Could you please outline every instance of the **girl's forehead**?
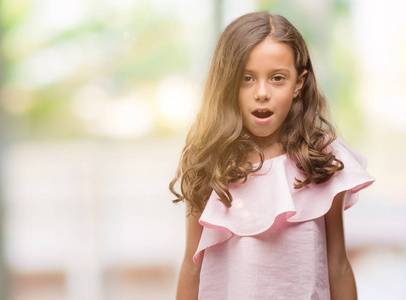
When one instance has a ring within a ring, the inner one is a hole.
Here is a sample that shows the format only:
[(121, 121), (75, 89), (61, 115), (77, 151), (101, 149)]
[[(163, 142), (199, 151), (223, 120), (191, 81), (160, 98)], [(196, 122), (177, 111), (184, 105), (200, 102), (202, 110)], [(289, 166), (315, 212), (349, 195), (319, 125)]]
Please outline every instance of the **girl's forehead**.
[(290, 46), (284, 43), (272, 40), (271, 38), (266, 38), (254, 47), (251, 51), (248, 57), (246, 64), (246, 69), (252, 69), (250, 68), (261, 69), (267, 67), (278, 68), (295, 69), (295, 60), (294, 56), (293, 51)]

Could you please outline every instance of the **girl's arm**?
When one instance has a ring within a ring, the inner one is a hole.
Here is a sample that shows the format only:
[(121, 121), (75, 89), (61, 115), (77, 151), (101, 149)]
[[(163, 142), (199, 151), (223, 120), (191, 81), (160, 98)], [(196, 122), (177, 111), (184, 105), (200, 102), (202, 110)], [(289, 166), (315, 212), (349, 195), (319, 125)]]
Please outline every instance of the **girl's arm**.
[(357, 295), (355, 280), (351, 266), (347, 256), (345, 244), (343, 224), (343, 216), (345, 192), (341, 192), (335, 196), (332, 206), (328, 213), (325, 216), (328, 262), (329, 277), (331, 300), (357, 300)]
[(200, 276), (200, 272), (204, 251), (200, 255), (197, 263), (193, 263), (193, 256), (198, 246), (203, 228), (198, 222), (201, 214), (197, 214), (193, 215), (189, 213), (190, 206), (186, 202), (186, 244), (185, 253), (179, 276), (176, 300), (189, 300), (198, 299), (198, 292)]

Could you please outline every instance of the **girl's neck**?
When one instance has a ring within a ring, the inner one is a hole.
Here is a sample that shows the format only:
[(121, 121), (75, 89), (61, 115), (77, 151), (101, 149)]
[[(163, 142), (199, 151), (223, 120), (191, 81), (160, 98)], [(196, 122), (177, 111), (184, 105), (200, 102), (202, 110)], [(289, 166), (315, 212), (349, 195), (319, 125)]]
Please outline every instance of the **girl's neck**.
[(267, 148), (272, 147), (276, 144), (278, 143), (277, 139), (276, 139), (272, 137), (260, 137), (252, 135), (252, 138), (255, 143), (262, 149), (264, 150)]
[[(263, 152), (265, 161), (266, 160), (277, 156), (279, 156), (285, 153), (283, 147), (277, 140), (278, 139), (274, 139), (271, 137), (261, 137), (253, 136), (253, 139), (256, 144), (260, 147)], [(257, 154), (255, 153), (250, 153), (248, 156), (248, 160), (252, 162), (252, 163), (256, 163), (259, 162), (259, 158)]]

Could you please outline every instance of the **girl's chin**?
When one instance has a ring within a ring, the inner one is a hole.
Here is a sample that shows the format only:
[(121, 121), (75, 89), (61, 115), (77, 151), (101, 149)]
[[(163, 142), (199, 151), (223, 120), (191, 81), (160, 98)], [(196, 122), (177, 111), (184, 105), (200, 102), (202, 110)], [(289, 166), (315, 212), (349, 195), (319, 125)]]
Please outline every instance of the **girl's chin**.
[(270, 134), (271, 135), (261, 134), (255, 134), (251, 132), (250, 133), (252, 137), (252, 138), (256, 143), (264, 145), (268, 145), (279, 142), (278, 141), (278, 135), (274, 133)]

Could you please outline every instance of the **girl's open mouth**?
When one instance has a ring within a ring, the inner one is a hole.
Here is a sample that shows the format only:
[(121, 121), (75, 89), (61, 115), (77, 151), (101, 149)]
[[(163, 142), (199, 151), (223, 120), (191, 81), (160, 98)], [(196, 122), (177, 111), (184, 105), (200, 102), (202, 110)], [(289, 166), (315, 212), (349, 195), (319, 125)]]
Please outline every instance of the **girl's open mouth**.
[(252, 112), (252, 115), (256, 117), (256, 118), (263, 119), (264, 119), (268, 118), (273, 115), (273, 112), (272, 112), (268, 110), (254, 110), (256, 111)]

